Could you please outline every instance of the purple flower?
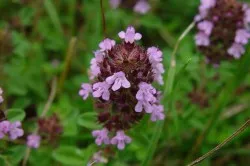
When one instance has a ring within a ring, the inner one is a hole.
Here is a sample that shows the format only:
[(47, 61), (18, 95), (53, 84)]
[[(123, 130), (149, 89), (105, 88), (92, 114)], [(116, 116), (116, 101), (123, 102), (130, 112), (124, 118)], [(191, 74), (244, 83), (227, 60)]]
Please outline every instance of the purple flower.
[(125, 132), (121, 130), (119, 130), (118, 132), (117, 130), (116, 136), (111, 139), (111, 144), (116, 145), (118, 146), (116, 147), (120, 150), (123, 150), (125, 148), (125, 144), (127, 144), (131, 142), (131, 138), (123, 133)]
[(247, 24), (248, 23), (250, 22), (250, 9), (246, 9), (245, 12), (245, 16), (244, 20)]
[(105, 53), (103, 51), (99, 50), (98, 50), (94, 52), (96, 62), (99, 63), (101, 63), (102, 62), (105, 55)]
[(109, 90), (110, 86), (107, 82), (103, 81), (104, 82), (99, 82), (94, 84), (93, 87), (93, 97), (97, 98), (102, 97), (102, 99), (106, 100), (107, 101), (108, 101), (110, 97), (110, 93)]
[(3, 93), (3, 91), (0, 87), (0, 105), (4, 100), (2, 95)]
[(238, 30), (237, 30), (235, 38), (235, 42), (241, 44), (247, 44), (248, 42), (249, 37), (250, 39), (250, 33), (248, 33), (248, 31), (244, 29), (240, 29)]
[(135, 31), (134, 27), (131, 26), (127, 28), (125, 33), (124, 31), (119, 32), (118, 36), (122, 39), (125, 39), (125, 42), (128, 43), (128, 42), (132, 44), (135, 40), (140, 40), (142, 37), (143, 36), (139, 33), (135, 33)]
[(131, 86), (129, 81), (126, 78), (124, 72), (116, 72), (118, 73), (114, 73), (113, 75), (106, 78), (106, 82), (111, 85), (113, 84), (112, 89), (114, 91), (115, 91), (121, 88), (121, 87), (128, 88)]
[(162, 120), (165, 118), (164, 111), (164, 107), (161, 105), (153, 105), (151, 116), (151, 120), (153, 121)]
[(144, 0), (139, 0), (141, 1), (138, 1), (134, 7), (134, 11), (141, 14), (145, 14), (149, 11), (151, 7), (150, 7), (149, 3)]
[(158, 84), (163, 85), (164, 84), (163, 77), (160, 73), (155, 73), (154, 75), (154, 79), (157, 83), (158, 81)]
[(144, 109), (146, 113), (152, 113), (152, 104), (150, 102), (146, 101), (138, 101), (138, 102), (135, 107), (135, 112), (142, 112), (143, 108)]
[(90, 92), (91, 94), (92, 90), (92, 86), (89, 84), (85, 83), (84, 82), (81, 86), (82, 89), (79, 91), (79, 95), (82, 96), (83, 100), (86, 100), (88, 97)]
[(154, 102), (156, 101), (156, 97), (154, 96), (156, 93), (156, 89), (150, 84), (143, 82), (142, 81), (139, 85), (139, 89), (136, 95), (136, 99), (139, 101)]
[(214, 26), (212, 22), (208, 21), (204, 20), (206, 21), (203, 21), (199, 23), (198, 24), (198, 29), (202, 31), (207, 35), (209, 36), (211, 33)]
[(109, 1), (112, 8), (116, 8), (120, 5), (121, 1), (122, 0), (111, 0)]
[(196, 34), (195, 39), (197, 47), (198, 46), (209, 46), (210, 45), (210, 41), (208, 35), (207, 35), (203, 32), (198, 32), (200, 33)]
[(201, 0), (201, 4), (202, 8), (207, 9), (214, 7), (216, 4), (216, 0)]
[(16, 121), (18, 122), (11, 123), (9, 127), (9, 136), (11, 140), (14, 140), (18, 138), (19, 137), (23, 136), (24, 132), (22, 128), (21, 127), (21, 123), (20, 121)]
[(161, 51), (156, 47), (149, 47), (147, 50), (147, 55), (148, 53), (150, 63), (153, 64), (158, 63), (162, 61), (162, 51)]
[(6, 133), (7, 134), (9, 132), (10, 128), (10, 122), (8, 121), (4, 121), (0, 122), (0, 139), (4, 137)]
[(104, 39), (99, 45), (99, 46), (101, 49), (101, 51), (106, 51), (111, 50), (114, 45), (115, 45), (115, 41), (108, 38)]
[(106, 144), (109, 144), (110, 142), (108, 135), (108, 130), (105, 128), (101, 130), (95, 130), (92, 132), (92, 136), (96, 138), (95, 142), (99, 147), (102, 143)]
[(90, 78), (91, 80), (95, 78), (95, 77), (99, 75), (97, 74), (100, 74), (101, 70), (100, 72), (100, 68), (97, 63), (96, 58), (92, 58), (91, 62), (90, 71)]
[(234, 43), (228, 50), (228, 54), (232, 55), (234, 58), (238, 59), (242, 56), (241, 55), (245, 53), (245, 50), (242, 44)]
[(30, 134), (27, 138), (27, 146), (31, 148), (38, 148), (40, 145), (41, 137), (39, 135), (33, 134), (31, 136)]
[(153, 70), (152, 70), (154, 74), (154, 80), (157, 81), (161, 86), (163, 83), (163, 79), (162, 74), (165, 72), (164, 67), (162, 63), (158, 63), (156, 64), (152, 64), (152, 66)]

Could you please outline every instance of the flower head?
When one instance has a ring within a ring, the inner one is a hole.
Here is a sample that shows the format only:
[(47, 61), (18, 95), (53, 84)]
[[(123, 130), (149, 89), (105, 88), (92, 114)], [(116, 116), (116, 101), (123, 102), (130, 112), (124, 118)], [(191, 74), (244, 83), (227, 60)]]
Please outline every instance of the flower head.
[(117, 131), (116, 136), (111, 139), (111, 144), (116, 145), (117, 145), (117, 147), (119, 150), (123, 150), (125, 148), (125, 144), (127, 144), (131, 142), (131, 138), (129, 136), (125, 135), (124, 131), (120, 130), (121, 131)]
[[(132, 140), (124, 134), (124, 131), (130, 129), (142, 119), (144, 115), (149, 114), (157, 119), (162, 119), (163, 111), (158, 108), (160, 101), (159, 93), (152, 85), (154, 81), (163, 84), (162, 74), (164, 73), (163, 58), (162, 53), (159, 48), (155, 47), (145, 48), (133, 41), (141, 39), (141, 34), (136, 32), (134, 27), (129, 26), (124, 33), (122, 30), (118, 35), (126, 41), (112, 45), (112, 47), (101, 46), (101, 50), (94, 52), (95, 57), (91, 62), (91, 70), (95, 71), (92, 78), (93, 78), (91, 84), (85, 85), (80, 89), (80, 94), (84, 99), (88, 97), (89, 93), (92, 93), (96, 107), (102, 111), (98, 112), (97, 118), (99, 123), (103, 126), (104, 129), (93, 131), (92, 135), (96, 138), (96, 145), (107, 144), (110, 142), (109, 134), (111, 136), (116, 133), (115, 137), (111, 139), (111, 143), (118, 146), (119, 149), (123, 149), (126, 143), (128, 143)], [(159, 111), (153, 111), (156, 106)]]
[(18, 138), (19, 137), (23, 136), (24, 132), (22, 128), (21, 127), (21, 122), (17, 121), (18, 122), (11, 123), (9, 127), (9, 136), (11, 140), (14, 140)]
[(10, 128), (10, 122), (8, 121), (4, 121), (0, 122), (0, 139), (4, 137), (6, 133), (7, 134), (9, 132)]
[(113, 85), (112, 88), (113, 91), (115, 91), (121, 88), (121, 87), (128, 88), (131, 86), (129, 81), (126, 78), (124, 72), (116, 72), (118, 73), (114, 73), (113, 75), (106, 78), (106, 82), (111, 85)]
[(82, 96), (83, 100), (86, 100), (88, 97), (91, 92), (92, 94), (92, 88), (91, 84), (83, 83), (81, 86), (82, 89), (79, 91), (79, 95)]
[(109, 144), (110, 142), (108, 135), (108, 130), (105, 128), (101, 130), (94, 130), (92, 133), (93, 137), (94, 137), (96, 138), (95, 143), (100, 146), (100, 145), (104, 143), (105, 144)]
[(134, 11), (141, 14), (146, 14), (150, 9), (151, 8), (148, 2), (144, 0), (139, 0), (134, 7)]
[(128, 42), (132, 44), (135, 40), (139, 40), (143, 37), (142, 36), (140, 33), (136, 33), (134, 28), (130, 26), (130, 27), (127, 28), (126, 32), (122, 31), (118, 34), (121, 39), (125, 39), (125, 42), (128, 43)]
[(41, 137), (39, 135), (33, 134), (31, 136), (30, 134), (27, 138), (27, 146), (31, 148), (38, 148), (40, 145)]

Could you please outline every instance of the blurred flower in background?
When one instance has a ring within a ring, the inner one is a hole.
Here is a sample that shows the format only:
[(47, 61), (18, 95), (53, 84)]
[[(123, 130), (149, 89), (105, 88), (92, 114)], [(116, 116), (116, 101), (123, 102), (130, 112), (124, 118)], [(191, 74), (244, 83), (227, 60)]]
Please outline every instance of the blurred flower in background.
[(134, 10), (134, 12), (141, 14), (146, 14), (150, 9), (151, 8), (147, 0), (135, 0), (137, 1), (131, 0), (110, 0), (110, 4), (112, 8), (118, 8), (120, 6), (124, 8), (129, 8)]
[(85, 101), (91, 93), (95, 99), (97, 108), (101, 104), (105, 104), (110, 105), (102, 110), (98, 116), (99, 123), (101, 123), (104, 128), (100, 130), (95, 130), (91, 133), (96, 139), (96, 145), (107, 144), (112, 144), (117, 146), (120, 150), (124, 149), (126, 144), (130, 143), (132, 139), (124, 133), (125, 131), (131, 128), (135, 124), (139, 122), (145, 114), (150, 114), (152, 121), (163, 120), (165, 117), (162, 104), (160, 106), (160, 92), (155, 89), (152, 85), (154, 81), (162, 85), (163, 81), (162, 75), (164, 72), (162, 53), (157, 47), (150, 47), (147, 49), (134, 43), (143, 37), (143, 36), (135, 31), (134, 27), (130, 26), (125, 31), (121, 31), (118, 36), (125, 41), (117, 45), (114, 40), (108, 39), (103, 40), (99, 45), (100, 49), (95, 52), (95, 57), (91, 61), (90, 74), (91, 84), (82, 84), (79, 94)]
[(207, 62), (212, 64), (217, 65), (223, 60), (232, 59), (238, 59), (246, 52), (244, 47), (248, 42), (249, 37), (250, 39), (250, 34), (246, 26), (249, 23), (250, 11), (246, 4), (241, 3), (234, 0), (201, 0), (201, 3), (199, 7), (199, 14), (195, 18), (196, 23), (198, 31), (195, 37), (196, 44), (199, 49), (207, 58)]

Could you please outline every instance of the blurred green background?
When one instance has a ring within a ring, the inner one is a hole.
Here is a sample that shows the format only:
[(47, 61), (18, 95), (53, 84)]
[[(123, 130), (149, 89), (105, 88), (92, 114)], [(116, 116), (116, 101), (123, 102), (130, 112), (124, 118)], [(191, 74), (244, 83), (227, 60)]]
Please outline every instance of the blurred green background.
[[(98, 149), (90, 132), (97, 127), (92, 100), (84, 101), (77, 95), (82, 82), (88, 82), (88, 68), (94, 50), (98, 49), (99, 42), (103, 39), (102, 20), (99, 0), (0, 0), (0, 85), (5, 91), (5, 103), (1, 109), (14, 108), (20, 108), (26, 111), (26, 117), (22, 123), (26, 133), (32, 132), (36, 125), (36, 121), (48, 98), (52, 78), (57, 77), (58, 81), (58, 92), (48, 115), (55, 113), (59, 116), (64, 129), (63, 133), (56, 145), (50, 145), (44, 142), (39, 149), (31, 151), (28, 164), (34, 166), (46, 166), (50, 165), (61, 166), (67, 165), (78, 166), (86, 165), (92, 156)], [(192, 30), (181, 43), (176, 55), (176, 73), (172, 91), (162, 103), (165, 105), (166, 117), (164, 124), (149, 122), (147, 116), (128, 133), (134, 141), (123, 151), (116, 150), (113, 154), (108, 154), (108, 165), (122, 166), (141, 165), (184, 165), (210, 150), (229, 136), (245, 122), (250, 116), (250, 64), (250, 50), (239, 60), (228, 62), (222, 62), (219, 68), (215, 68), (205, 63), (205, 58), (197, 50), (194, 43), (195, 30)], [(130, 9), (111, 9), (108, 0), (104, 0), (106, 23), (107, 37), (119, 40), (117, 34), (129, 25), (133, 25), (144, 37), (139, 43), (146, 47), (154, 45), (159, 47), (164, 53), (164, 63), (166, 70), (164, 80), (168, 80), (168, 75), (171, 53), (179, 36), (193, 20), (200, 0), (150, 0), (151, 9), (149, 13), (142, 15), (135, 13)], [(206, 159), (201, 165), (208, 166), (219, 166), (223, 165), (238, 166), (250, 166), (250, 131), (249, 129), (227, 145), (210, 158)], [(0, 165), (19, 165), (24, 156), (26, 147), (24, 138), (17, 142), (0, 142)], [(198, 141), (203, 141), (197, 146)], [(165, 87), (159, 87), (162, 91)]]

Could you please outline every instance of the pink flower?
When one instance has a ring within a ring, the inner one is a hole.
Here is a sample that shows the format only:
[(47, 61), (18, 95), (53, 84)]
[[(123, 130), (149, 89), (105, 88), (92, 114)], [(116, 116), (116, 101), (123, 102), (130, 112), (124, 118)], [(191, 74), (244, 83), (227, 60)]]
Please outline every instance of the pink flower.
[(147, 50), (147, 55), (148, 53), (150, 63), (153, 64), (158, 63), (162, 61), (162, 51), (160, 50), (156, 47), (149, 47)]
[(38, 148), (40, 145), (41, 137), (39, 135), (31, 134), (33, 135), (29, 135), (27, 138), (27, 146), (31, 148)]
[(161, 105), (153, 105), (151, 116), (151, 120), (153, 121), (162, 120), (165, 118), (164, 111), (164, 107)]
[(9, 127), (9, 135), (11, 140), (14, 140), (18, 138), (19, 137), (23, 136), (24, 132), (22, 128), (21, 127), (21, 122), (17, 121), (18, 122), (11, 123)]
[(109, 1), (112, 8), (116, 8), (120, 5), (121, 1), (122, 0), (111, 0)]
[(150, 84), (143, 82), (142, 81), (139, 85), (139, 89), (136, 95), (136, 99), (139, 101), (154, 102), (156, 101), (156, 97), (154, 96), (156, 93), (156, 89)]
[(83, 100), (86, 100), (88, 97), (90, 92), (91, 94), (92, 90), (92, 86), (89, 84), (85, 83), (84, 82), (81, 86), (82, 89), (79, 91), (79, 95), (82, 96)]
[(115, 45), (115, 41), (108, 38), (104, 39), (99, 45), (99, 46), (101, 49), (101, 51), (106, 51), (111, 50), (114, 45)]
[(198, 29), (202, 31), (207, 35), (209, 36), (211, 33), (214, 26), (212, 22), (208, 21), (204, 20), (206, 21), (203, 21), (199, 23), (198, 24)]
[(148, 2), (144, 0), (139, 0), (134, 7), (134, 11), (141, 14), (146, 14), (150, 9), (151, 8)]
[(107, 144), (111, 143), (110, 142), (108, 135), (108, 130), (105, 128), (101, 130), (95, 130), (92, 132), (92, 136), (96, 138), (95, 143), (100, 146), (102, 143)]
[(115, 91), (121, 88), (121, 87), (128, 88), (131, 86), (129, 81), (126, 78), (124, 72), (116, 72), (118, 73), (114, 73), (113, 75), (106, 78), (106, 82), (111, 85), (113, 84), (112, 89), (114, 91)]
[(207, 35), (203, 32), (198, 32), (200, 33), (196, 34), (195, 39), (197, 47), (198, 46), (209, 46), (210, 45), (210, 41), (208, 35)]
[(214, 7), (216, 4), (216, 0), (201, 0), (201, 4), (202, 8), (207, 9)]
[(96, 62), (98, 63), (102, 63), (103, 59), (105, 55), (105, 53), (103, 51), (99, 50), (98, 50), (94, 52)]
[(124, 131), (120, 130), (116, 132), (116, 136), (111, 139), (111, 144), (116, 145), (117, 145), (117, 147), (119, 150), (123, 150), (125, 148), (125, 144), (127, 144), (131, 142), (131, 138), (129, 136), (125, 135)]
[(228, 50), (228, 54), (232, 55), (234, 58), (238, 59), (242, 56), (241, 55), (245, 53), (245, 50), (242, 44), (234, 43)]
[(4, 121), (0, 122), (0, 139), (4, 137), (6, 133), (7, 134), (9, 132), (10, 128), (10, 122), (8, 121)]
[(142, 112), (143, 108), (144, 109), (146, 113), (152, 113), (152, 104), (150, 102), (146, 101), (138, 101), (138, 102), (135, 107), (135, 112)]
[(143, 36), (139, 33), (135, 33), (135, 31), (134, 27), (131, 26), (127, 28), (125, 33), (124, 31), (119, 32), (118, 36), (122, 39), (125, 39), (125, 42), (128, 43), (128, 42), (132, 44), (135, 40), (140, 40), (142, 37)]
[(249, 37), (250, 39), (250, 33), (248, 33), (248, 31), (244, 29), (240, 29), (238, 30), (237, 30), (235, 38), (235, 42), (241, 44), (247, 44), (248, 42)]
[(92, 58), (91, 62), (90, 71), (90, 78), (91, 80), (98, 76), (99, 75), (101, 71), (100, 72), (100, 68), (97, 63), (96, 58)]
[(104, 82), (99, 82), (94, 84), (93, 87), (93, 97), (97, 98), (102, 97), (102, 99), (108, 101), (110, 97), (110, 93), (109, 90), (110, 86), (107, 82), (103, 81)]

